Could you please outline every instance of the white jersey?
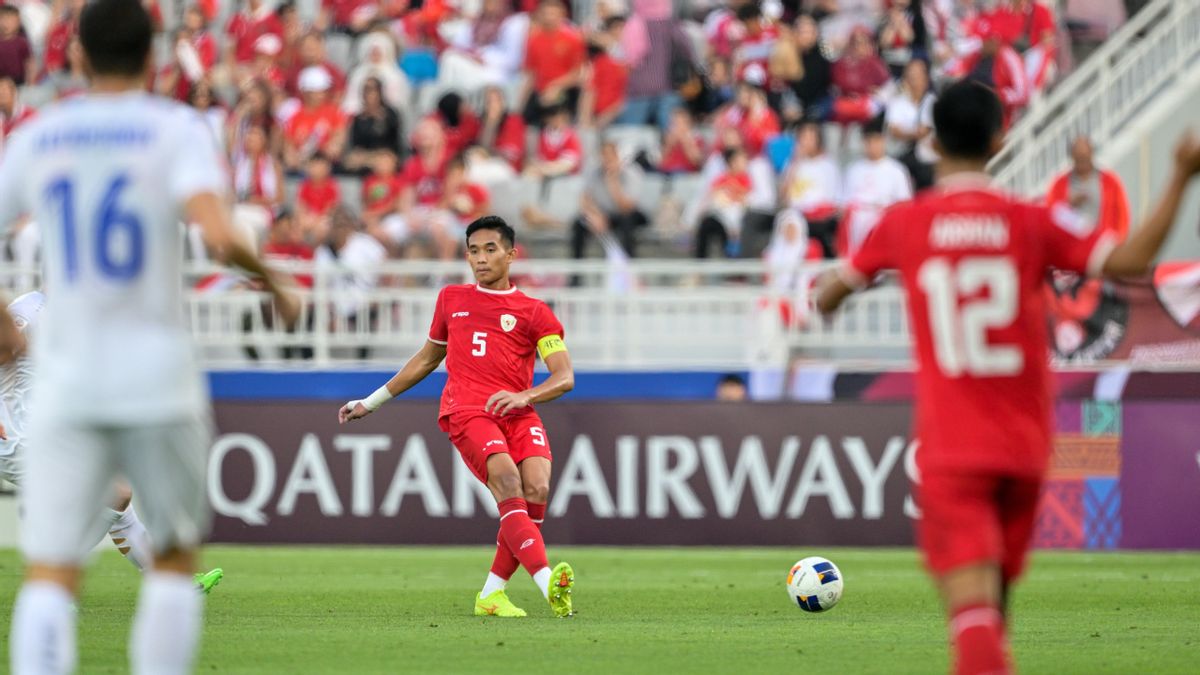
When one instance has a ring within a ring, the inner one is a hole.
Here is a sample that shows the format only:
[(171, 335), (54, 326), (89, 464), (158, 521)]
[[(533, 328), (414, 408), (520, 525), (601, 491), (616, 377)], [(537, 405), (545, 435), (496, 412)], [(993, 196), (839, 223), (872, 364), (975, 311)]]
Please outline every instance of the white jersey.
[(38, 373), (32, 405), (54, 419), (78, 424), (152, 424), (203, 413), (208, 399), (182, 315), (182, 232), (179, 225), (184, 204), (194, 195), (227, 192), (227, 173), (204, 120), (189, 107), (139, 92), (80, 96), (51, 106), (12, 135), (0, 166), (0, 226), (6, 227), (21, 213), (30, 213), (42, 229), (44, 286), (53, 298), (40, 319), (34, 347)]
[[(5, 428), (7, 440), (0, 443), (0, 456), (11, 455), (21, 446), (27, 431), (29, 401), (33, 380), (33, 356), (28, 346), (23, 354), (12, 363), (0, 367), (0, 422)], [(35, 291), (20, 296), (7, 307), (18, 329), (29, 339), (36, 333), (35, 328), (45, 300), (42, 293)]]

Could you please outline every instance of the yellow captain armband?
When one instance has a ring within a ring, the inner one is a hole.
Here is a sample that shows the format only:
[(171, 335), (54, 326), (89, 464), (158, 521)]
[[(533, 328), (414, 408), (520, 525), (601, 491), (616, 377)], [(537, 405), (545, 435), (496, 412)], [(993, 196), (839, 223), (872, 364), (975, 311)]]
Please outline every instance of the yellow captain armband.
[(538, 340), (537, 345), (538, 354), (544, 362), (549, 356), (559, 352), (563, 352), (567, 351), (564, 340), (558, 335), (548, 335)]

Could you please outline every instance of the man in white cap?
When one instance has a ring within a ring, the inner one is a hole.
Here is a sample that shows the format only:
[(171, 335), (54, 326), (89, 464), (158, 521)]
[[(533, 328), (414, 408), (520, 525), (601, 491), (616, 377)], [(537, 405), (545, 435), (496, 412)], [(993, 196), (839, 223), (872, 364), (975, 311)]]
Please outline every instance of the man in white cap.
[(331, 100), (330, 92), (333, 85), (333, 79), (325, 69), (319, 66), (311, 66), (301, 72), (298, 80), (301, 102), (301, 107), (285, 125), (284, 164), (286, 170), (300, 170), (310, 157), (320, 154), (336, 165), (343, 153), (347, 135), (347, 119), (336, 102)]

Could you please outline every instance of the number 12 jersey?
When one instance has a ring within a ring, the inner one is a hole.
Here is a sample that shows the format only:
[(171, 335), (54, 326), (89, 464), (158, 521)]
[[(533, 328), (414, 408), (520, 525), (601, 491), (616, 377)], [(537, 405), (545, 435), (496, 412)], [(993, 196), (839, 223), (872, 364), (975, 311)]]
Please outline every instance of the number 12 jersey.
[(1047, 466), (1053, 439), (1052, 389), (1043, 285), (1050, 269), (1098, 275), (1116, 243), (1110, 235), (1093, 230), (1066, 208), (1049, 209), (1020, 201), (989, 188), (986, 176), (958, 174), (915, 200), (891, 208), (842, 271), (844, 281), (859, 288), (884, 269), (898, 270), (906, 294), (917, 365), (916, 438), (922, 443), (916, 459), (921, 470), (980, 470), (1040, 476)]

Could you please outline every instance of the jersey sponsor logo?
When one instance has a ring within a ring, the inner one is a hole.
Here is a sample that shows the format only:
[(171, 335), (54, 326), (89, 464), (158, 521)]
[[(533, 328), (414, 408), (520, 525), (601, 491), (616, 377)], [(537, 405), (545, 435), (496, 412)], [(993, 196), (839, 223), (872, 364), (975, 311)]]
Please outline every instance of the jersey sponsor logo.
[(470, 312), (456, 312), (451, 315), (451, 318), (462, 318), (469, 317)]
[(505, 332), (511, 332), (516, 327), (517, 321), (516, 317), (510, 314), (503, 314), (500, 318), (500, 325)]
[(996, 215), (975, 215), (954, 214), (935, 217), (930, 232), (930, 245), (936, 249), (1005, 249), (1009, 242), (1009, 223), (1003, 218)]
[(534, 544), (534, 538), (529, 538), (523, 542), (519, 548), (519, 550), (523, 550)]
[(504, 445), (506, 441), (502, 440), (491, 440), (486, 443), (484, 447), (486, 448), (495, 445)]

